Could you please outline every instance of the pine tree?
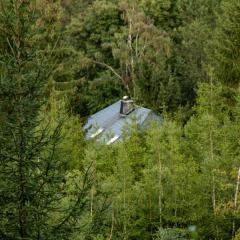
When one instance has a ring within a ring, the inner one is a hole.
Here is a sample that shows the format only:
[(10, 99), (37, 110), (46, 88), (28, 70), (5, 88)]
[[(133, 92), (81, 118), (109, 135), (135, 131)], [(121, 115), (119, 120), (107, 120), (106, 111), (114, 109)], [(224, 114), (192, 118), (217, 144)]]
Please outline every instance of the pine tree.
[[(49, 78), (48, 89), (48, 95), (52, 97), (56, 103), (61, 105), (61, 100), (67, 101), (74, 92), (78, 84), (82, 81), (82, 77), (77, 74), (79, 70), (79, 66), (81, 63), (81, 54), (74, 50), (73, 46), (70, 44), (68, 28), (71, 19), (71, 15), (66, 11), (66, 6), (59, 0), (55, 1), (49, 0), (43, 0), (38, 3), (37, 7), (41, 13), (41, 17), (39, 18), (38, 23), (41, 27), (42, 26), (51, 24), (51, 28), (49, 28), (45, 31), (35, 36), (36, 40), (44, 47), (45, 51), (51, 52), (52, 50), (55, 57), (54, 68), (52, 69), (51, 78)], [(59, 104), (56, 100), (60, 100)]]
[(70, 184), (74, 174), (68, 173), (65, 167), (65, 161), (60, 154), (59, 142), (61, 138), (61, 124), (51, 129), (44, 113), (40, 114), (46, 101), (46, 86), (53, 67), (52, 51), (46, 51), (36, 39), (39, 34), (44, 34), (49, 25), (39, 26), (40, 13), (34, 1), (6, 0), (8, 1), (0, 1), (1, 10), (0, 15), (0, 37), (2, 41), (0, 51), (0, 110), (1, 114), (0, 129), (0, 183), (1, 187), (0, 202), (0, 239), (15, 239), (70, 239), (73, 233), (79, 228), (78, 221), (84, 209), (85, 197), (90, 184), (89, 173), (83, 172), (79, 178), (78, 184)]

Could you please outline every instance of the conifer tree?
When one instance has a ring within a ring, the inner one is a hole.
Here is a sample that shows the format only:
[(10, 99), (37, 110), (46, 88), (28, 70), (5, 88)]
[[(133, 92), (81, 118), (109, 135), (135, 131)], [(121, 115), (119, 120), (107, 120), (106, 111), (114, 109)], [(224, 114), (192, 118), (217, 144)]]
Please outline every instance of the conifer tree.
[(49, 78), (48, 89), (48, 95), (55, 99), (53, 101), (60, 100), (60, 105), (62, 100), (66, 101), (73, 93), (77, 85), (81, 82), (81, 78), (78, 74), (81, 56), (78, 52), (74, 50), (73, 46), (69, 42), (69, 34), (67, 30), (69, 23), (71, 19), (71, 15), (66, 11), (66, 7), (61, 0), (55, 1), (47, 0), (43, 0), (38, 3), (37, 7), (41, 13), (41, 17), (39, 18), (38, 23), (41, 26), (47, 25), (51, 24), (51, 28), (49, 28), (45, 31), (35, 36), (36, 40), (43, 46), (46, 52), (50, 52), (53, 51), (55, 58), (54, 64), (54, 68), (52, 69), (51, 78)]
[(36, 38), (40, 33), (44, 34), (49, 25), (42, 26), (38, 24), (40, 13), (33, 0), (9, 0), (0, 2), (0, 37), (2, 41), (0, 51), (0, 110), (1, 114), (0, 129), (0, 182), (1, 188), (0, 201), (1, 205), (0, 212), (0, 239), (15, 239), (70, 239), (75, 232), (79, 228), (78, 221), (84, 209), (85, 197), (90, 184), (89, 175), (83, 172), (77, 184), (70, 184), (72, 178), (71, 174), (67, 174), (65, 166), (66, 163), (60, 154), (59, 143), (61, 136), (61, 124), (51, 129), (45, 115), (40, 113), (46, 101), (46, 85), (53, 68), (52, 50), (47, 51)]

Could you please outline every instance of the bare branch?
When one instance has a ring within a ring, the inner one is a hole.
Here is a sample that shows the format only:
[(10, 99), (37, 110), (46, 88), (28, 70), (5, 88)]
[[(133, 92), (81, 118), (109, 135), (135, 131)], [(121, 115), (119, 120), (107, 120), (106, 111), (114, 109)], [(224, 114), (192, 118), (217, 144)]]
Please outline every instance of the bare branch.
[(119, 79), (123, 81), (124, 84), (124, 80), (112, 67), (105, 63), (93, 60), (94, 63), (101, 65), (107, 68), (113, 72)]

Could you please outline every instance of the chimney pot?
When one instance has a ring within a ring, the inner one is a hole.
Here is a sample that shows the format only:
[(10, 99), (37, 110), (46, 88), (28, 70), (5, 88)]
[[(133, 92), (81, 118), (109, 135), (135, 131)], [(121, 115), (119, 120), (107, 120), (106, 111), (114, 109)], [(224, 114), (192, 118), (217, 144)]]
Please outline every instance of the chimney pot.
[(121, 99), (120, 110), (120, 115), (124, 117), (125, 116), (132, 112), (134, 109), (134, 104), (133, 100), (129, 99), (129, 97), (128, 96), (124, 96), (122, 100)]

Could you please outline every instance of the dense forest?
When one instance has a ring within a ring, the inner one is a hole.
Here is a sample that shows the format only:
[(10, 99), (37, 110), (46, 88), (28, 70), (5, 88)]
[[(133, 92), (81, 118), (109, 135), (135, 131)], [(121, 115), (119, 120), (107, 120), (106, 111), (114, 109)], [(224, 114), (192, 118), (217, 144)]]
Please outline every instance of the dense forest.
[[(240, 0), (0, 0), (0, 240), (184, 240), (191, 239), (240, 240), (240, 58)], [(126, 126), (123, 140), (115, 144), (105, 145), (95, 139), (86, 140), (83, 127), (90, 115), (121, 99), (125, 95), (130, 96), (136, 104), (153, 110), (162, 120), (160, 125), (153, 121), (141, 131), (135, 121)]]

